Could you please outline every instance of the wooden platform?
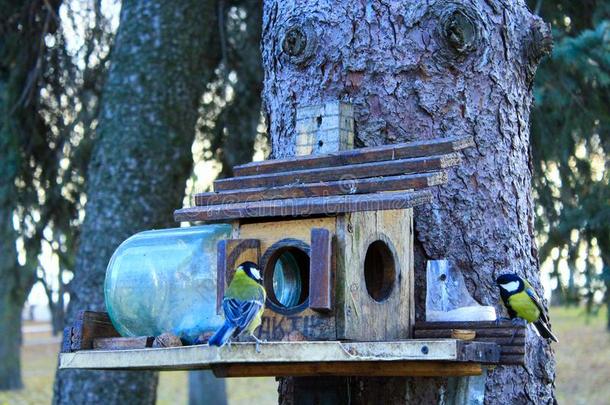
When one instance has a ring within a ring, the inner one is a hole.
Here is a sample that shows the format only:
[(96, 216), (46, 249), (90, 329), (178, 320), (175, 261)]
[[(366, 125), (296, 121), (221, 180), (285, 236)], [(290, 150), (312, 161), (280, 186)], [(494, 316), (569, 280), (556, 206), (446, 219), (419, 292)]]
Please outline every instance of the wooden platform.
[(500, 349), (495, 343), (469, 342), (453, 339), (428, 339), (387, 342), (273, 342), (261, 344), (257, 353), (254, 343), (237, 343), (220, 348), (203, 345), (153, 349), (117, 350), (113, 351), (99, 350), (85, 350), (60, 354), (60, 369), (180, 370), (211, 369), (220, 377), (266, 376), (347, 375), (388, 376), (424, 376), (477, 375), (481, 373), (481, 364), (496, 364), (500, 356)]

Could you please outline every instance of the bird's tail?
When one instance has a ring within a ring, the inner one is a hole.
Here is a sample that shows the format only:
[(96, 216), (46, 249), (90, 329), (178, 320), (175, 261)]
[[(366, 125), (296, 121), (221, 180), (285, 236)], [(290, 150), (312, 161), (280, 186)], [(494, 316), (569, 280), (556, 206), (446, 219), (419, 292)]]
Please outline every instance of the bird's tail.
[(556, 336), (551, 332), (550, 328), (546, 323), (541, 320), (537, 320), (539, 321), (534, 322), (534, 326), (535, 326), (539, 333), (543, 338), (550, 339), (556, 342), (558, 342), (558, 340)]
[(236, 327), (229, 324), (226, 320), (224, 323), (210, 339), (209, 338), (208, 344), (211, 346), (217, 346), (221, 347), (226, 343), (234, 332)]

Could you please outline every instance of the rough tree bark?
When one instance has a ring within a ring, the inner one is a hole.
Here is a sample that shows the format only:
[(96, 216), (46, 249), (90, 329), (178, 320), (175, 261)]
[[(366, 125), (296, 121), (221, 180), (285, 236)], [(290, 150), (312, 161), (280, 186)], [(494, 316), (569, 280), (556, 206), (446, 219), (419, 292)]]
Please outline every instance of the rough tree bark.
[[(217, 26), (215, 1), (184, 0), (173, 2), (139, 0), (123, 2), (120, 24), (116, 39), (109, 76), (104, 89), (96, 143), (88, 173), (86, 217), (83, 224), (74, 280), (71, 285), (71, 297), (67, 322), (73, 321), (75, 313), (82, 309), (104, 311), (103, 283), (106, 266), (111, 255), (118, 245), (133, 233), (147, 229), (174, 226), (171, 213), (182, 201), (186, 180), (192, 169), (191, 149), (201, 95), (218, 61), (217, 41), (213, 33)], [(57, 373), (54, 391), (54, 404), (88, 403), (123, 404), (154, 403), (157, 383), (156, 374), (151, 372), (118, 372), (62, 371)]]
[[(474, 0), (382, 1), (266, 0), (263, 18), (263, 58), (265, 74), (264, 100), (272, 144), (272, 156), (278, 158), (293, 155), (295, 106), (340, 99), (354, 103), (357, 145), (366, 146), (437, 137), (471, 135), (477, 146), (466, 152), (463, 165), (451, 172), (448, 184), (436, 190), (434, 202), (416, 210), (416, 310), (420, 319), (424, 313), (425, 277), (424, 265), (427, 258), (449, 258), (461, 267), (472, 295), (481, 303), (502, 309), (494, 279), (499, 272), (510, 270), (526, 276), (540, 293), (538, 258), (534, 239), (529, 146), (529, 112), (532, 99), (532, 81), (538, 61), (551, 47), (550, 31), (540, 19), (531, 14), (522, 0)], [(554, 361), (551, 347), (532, 332), (527, 335), (527, 367), (498, 367), (489, 373), (486, 385), (486, 403), (551, 403), (554, 399)], [(352, 379), (341, 379), (336, 387), (344, 390), (353, 403), (439, 403), (447, 384), (445, 379)], [(296, 403), (301, 380), (289, 379), (280, 383), (280, 403)]]

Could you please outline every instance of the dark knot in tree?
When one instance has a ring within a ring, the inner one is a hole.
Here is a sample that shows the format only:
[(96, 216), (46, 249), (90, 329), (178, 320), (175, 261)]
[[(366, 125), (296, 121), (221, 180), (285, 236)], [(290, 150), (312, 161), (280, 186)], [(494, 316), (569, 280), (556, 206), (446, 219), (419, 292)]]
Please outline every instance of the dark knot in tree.
[(443, 20), (443, 34), (449, 46), (458, 54), (465, 54), (470, 52), (477, 47), (478, 33), (476, 25), (473, 18), (467, 14), (464, 10), (456, 9)]
[(281, 46), (284, 54), (287, 55), (291, 62), (297, 64), (301, 64), (305, 62), (313, 56), (317, 41), (315, 32), (312, 26), (309, 24), (296, 23), (289, 26), (284, 32)]
[(523, 42), (523, 51), (526, 62), (526, 78), (529, 84), (532, 84), (537, 67), (543, 57), (549, 55), (553, 47), (553, 41), (550, 24), (547, 24), (539, 18), (535, 18), (531, 24), (530, 29), (527, 33)]

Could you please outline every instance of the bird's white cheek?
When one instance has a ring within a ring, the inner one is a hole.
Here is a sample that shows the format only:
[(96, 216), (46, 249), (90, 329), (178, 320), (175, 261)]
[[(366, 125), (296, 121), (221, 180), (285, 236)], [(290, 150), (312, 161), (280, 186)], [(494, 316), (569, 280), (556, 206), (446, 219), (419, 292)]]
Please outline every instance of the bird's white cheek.
[(251, 268), (251, 272), (255, 279), (256, 278), (257, 280), (261, 280), (261, 276), (259, 270), (253, 268), (252, 270)]
[(500, 287), (509, 292), (513, 292), (517, 290), (519, 287), (519, 283), (518, 281), (514, 281), (505, 284), (501, 284)]

